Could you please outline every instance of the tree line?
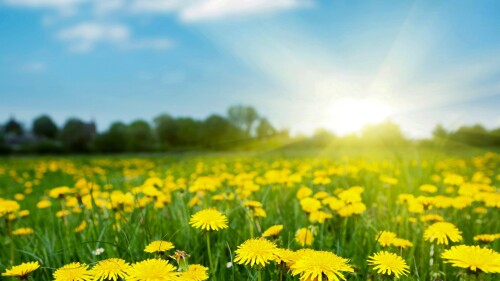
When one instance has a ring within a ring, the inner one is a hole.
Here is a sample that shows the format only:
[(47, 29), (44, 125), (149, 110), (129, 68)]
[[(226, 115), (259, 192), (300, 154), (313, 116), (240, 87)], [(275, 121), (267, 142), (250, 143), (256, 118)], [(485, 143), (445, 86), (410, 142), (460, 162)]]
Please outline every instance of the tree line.
[(250, 106), (238, 105), (228, 108), (226, 115), (214, 114), (200, 120), (187, 117), (174, 117), (168, 114), (160, 114), (150, 122), (138, 119), (129, 123), (117, 122), (112, 123), (107, 130), (99, 133), (94, 122), (86, 122), (77, 118), (70, 118), (59, 128), (49, 115), (43, 115), (34, 119), (30, 129), (26, 129), (13, 117), (0, 127), (0, 154), (21, 153), (123, 153), (181, 151), (231, 150), (235, 149), (284, 148), (296, 149), (334, 147), (363, 147), (370, 146), (391, 148), (410, 145), (441, 145), (452, 146), (461, 145), (481, 147), (500, 147), (500, 128), (489, 130), (480, 125), (462, 126), (455, 130), (447, 130), (441, 125), (436, 126), (430, 139), (410, 140), (403, 134), (399, 126), (390, 120), (377, 124), (366, 125), (360, 132), (342, 136), (338, 136), (324, 129), (319, 129), (311, 136), (289, 136), (288, 130), (278, 130), (264, 117), (259, 114), (256, 109)]
[(141, 119), (133, 121), (128, 124), (121, 122), (113, 122), (106, 131), (99, 133), (94, 122), (86, 122), (77, 118), (70, 118), (59, 128), (49, 115), (42, 115), (34, 119), (30, 129), (25, 129), (21, 123), (12, 118), (0, 127), (0, 152), (5, 153), (90, 153), (94, 152), (99, 153), (147, 152), (166, 151), (191, 150), (228, 150), (245, 141), (263, 139), (267, 137), (280, 134), (266, 118), (262, 116), (251, 106), (237, 105), (229, 108), (225, 116), (216, 114), (210, 115), (205, 119), (199, 120), (188, 117), (174, 117), (168, 114), (162, 114), (156, 117), (150, 122)]

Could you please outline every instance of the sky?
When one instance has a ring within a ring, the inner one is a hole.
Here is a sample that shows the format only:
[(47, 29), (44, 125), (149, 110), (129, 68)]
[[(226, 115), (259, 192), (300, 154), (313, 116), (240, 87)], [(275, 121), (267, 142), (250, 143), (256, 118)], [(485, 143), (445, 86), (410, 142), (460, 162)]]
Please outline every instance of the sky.
[(375, 123), (389, 119), (400, 125), (404, 133), (415, 138), (430, 136), (432, 130), (438, 122), (448, 129), (479, 123), (490, 129), (500, 126), (500, 0), (444, 1), (272, 0), (0, 0), (0, 123), (13, 116), (29, 128), (34, 117), (48, 113), (60, 126), (69, 116), (95, 121), (102, 132), (114, 121), (128, 122), (140, 118), (150, 121), (160, 113), (204, 119), (211, 114), (225, 114), (229, 106), (239, 104), (251, 105), (280, 129), (288, 129), (295, 134), (302, 133), (309, 134), (321, 127), (340, 135), (355, 132), (368, 123)]

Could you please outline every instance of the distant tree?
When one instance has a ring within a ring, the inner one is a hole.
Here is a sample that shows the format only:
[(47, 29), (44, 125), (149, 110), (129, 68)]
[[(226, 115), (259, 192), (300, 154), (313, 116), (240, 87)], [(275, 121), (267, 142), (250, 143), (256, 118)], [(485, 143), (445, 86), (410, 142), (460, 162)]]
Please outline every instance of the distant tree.
[(127, 148), (127, 127), (124, 123), (120, 122), (114, 122), (107, 131), (97, 136), (95, 143), (96, 148), (99, 152), (116, 153), (125, 152)]
[(37, 117), (33, 122), (33, 132), (36, 136), (45, 138), (50, 139), (55, 139), (58, 133), (58, 127), (48, 115), (44, 115)]
[(244, 131), (246, 136), (250, 136), (253, 125), (258, 119), (259, 115), (254, 108), (250, 106), (237, 105), (235, 106), (231, 106), (228, 110), (227, 114), (228, 116), (228, 120), (236, 126)]
[(4, 126), (4, 130), (5, 134), (9, 134), (13, 135), (20, 136), (23, 134), (23, 128), (21, 124), (13, 118), (10, 118)]
[(155, 147), (155, 139), (152, 130), (150, 126), (146, 121), (140, 120), (136, 120), (129, 125), (127, 129), (127, 146), (129, 151), (136, 152), (144, 152), (153, 151)]
[(444, 139), (448, 138), (449, 133), (444, 128), (441, 124), (437, 124), (433, 131), (432, 132), (433, 137), (435, 140), (438, 139)]
[(214, 148), (227, 148), (236, 144), (233, 142), (240, 140), (244, 132), (233, 124), (223, 117), (219, 115), (210, 115), (203, 123), (201, 133), (201, 137), (204, 145)]
[(186, 146), (195, 146), (200, 144), (200, 140), (201, 122), (188, 117), (182, 117), (176, 119), (178, 127), (177, 134), (177, 140), (179, 141), (179, 145)]
[(492, 135), (481, 125), (477, 124), (470, 126), (461, 126), (458, 130), (451, 134), (450, 138), (458, 142), (470, 145), (477, 146), (488, 146), (494, 144), (494, 139)]
[(332, 143), (336, 138), (336, 136), (327, 130), (323, 129), (317, 129), (311, 138), (312, 145), (318, 147), (325, 147), (332, 144)]
[(60, 133), (60, 138), (64, 146), (71, 152), (88, 152), (94, 139), (96, 135), (96, 129), (94, 123), (86, 123), (76, 118), (71, 118), (67, 120)]
[(261, 138), (270, 136), (275, 134), (276, 132), (276, 130), (270, 123), (266, 118), (260, 118), (259, 123), (256, 129), (257, 137)]
[(405, 144), (407, 141), (398, 125), (389, 120), (378, 124), (369, 124), (363, 127), (361, 132), (362, 136), (362, 142), (369, 145), (382, 146), (395, 146)]
[(164, 149), (168, 148), (172, 146), (178, 145), (179, 142), (178, 137), (178, 133), (179, 127), (176, 119), (171, 116), (167, 114), (162, 114), (154, 118), (154, 123), (155, 127), (154, 127), (157, 138), (161, 148)]

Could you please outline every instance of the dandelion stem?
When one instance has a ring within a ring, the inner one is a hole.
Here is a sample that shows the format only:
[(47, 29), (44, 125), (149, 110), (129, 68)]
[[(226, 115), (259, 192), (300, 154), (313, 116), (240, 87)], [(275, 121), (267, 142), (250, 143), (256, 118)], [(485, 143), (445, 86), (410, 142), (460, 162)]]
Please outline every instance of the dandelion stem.
[(258, 269), (257, 271), (258, 273), (258, 281), (261, 281), (262, 279), (261, 272), (262, 271)]
[(208, 252), (209, 260), (210, 270), (212, 274), (212, 280), (216, 281), (215, 273), (215, 269), (213, 265), (211, 250), (210, 243), (209, 233), (207, 230), (206, 235), (206, 240)]

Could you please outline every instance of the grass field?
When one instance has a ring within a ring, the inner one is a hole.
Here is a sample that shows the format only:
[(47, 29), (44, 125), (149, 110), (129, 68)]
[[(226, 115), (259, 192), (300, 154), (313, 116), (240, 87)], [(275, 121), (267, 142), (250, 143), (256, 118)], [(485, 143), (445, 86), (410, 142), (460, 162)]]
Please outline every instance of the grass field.
[[(118, 257), (134, 266), (112, 267), (118, 272), (124, 269), (119, 280), (272, 280), (392, 280), (396, 270), (401, 280), (498, 280), (500, 269), (499, 241), (500, 225), (500, 155), (495, 153), (465, 153), (461, 156), (446, 156), (434, 153), (399, 153), (369, 157), (361, 153), (347, 157), (340, 153), (326, 156), (304, 155), (249, 154), (134, 157), (12, 158), (3, 158), (0, 165), (0, 270), (4, 273), (14, 265), (37, 261), (41, 267), (28, 275), (20, 274), (19, 279), (44, 280), (114, 280), (106, 274), (97, 277), (99, 261)], [(367, 259), (382, 251), (398, 254), (407, 266), (390, 262), (384, 266), (394, 269), (391, 275), (378, 273)], [(212, 207), (221, 213), (222, 220), (202, 218), (218, 230), (205, 231), (195, 226), (192, 217), (195, 213)], [(451, 247), (460, 245), (476, 245), (496, 251), (458, 253), (454, 258), (462, 261), (459, 268), (447, 258)], [(274, 225), (282, 225), (263, 240), (251, 240), (254, 244), (243, 244), (247, 239), (261, 237), (264, 231)], [(71, 277), (74, 267), (55, 275), (56, 270), (73, 262), (79, 262), (79, 273)], [(174, 268), (142, 261), (155, 258), (168, 261)], [(151, 253), (144, 250), (148, 244), (159, 239), (167, 242), (151, 245)], [(15, 277), (2, 276), (1, 280), (16, 280)], [(257, 265), (239, 263), (256, 261)], [(208, 268), (190, 266), (186, 265), (198, 264)], [(443, 226), (442, 221), (451, 223)]]

